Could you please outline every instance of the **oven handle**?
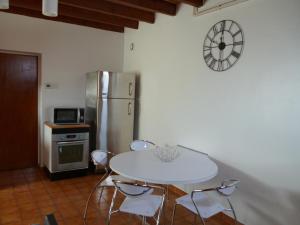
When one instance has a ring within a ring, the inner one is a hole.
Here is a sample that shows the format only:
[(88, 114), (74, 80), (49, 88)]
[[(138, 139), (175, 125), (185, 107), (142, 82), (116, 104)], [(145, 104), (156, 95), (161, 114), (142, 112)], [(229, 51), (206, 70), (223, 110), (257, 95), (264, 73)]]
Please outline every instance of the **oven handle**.
[(61, 142), (57, 142), (57, 145), (74, 144), (76, 144), (88, 142), (88, 140), (83, 140), (85, 141), (75, 141)]

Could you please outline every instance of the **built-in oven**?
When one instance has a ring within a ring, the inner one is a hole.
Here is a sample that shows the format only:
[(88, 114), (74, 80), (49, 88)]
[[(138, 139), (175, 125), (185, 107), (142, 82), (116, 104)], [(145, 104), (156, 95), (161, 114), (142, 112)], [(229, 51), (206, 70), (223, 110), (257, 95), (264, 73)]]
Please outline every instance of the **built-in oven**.
[(89, 156), (89, 132), (84, 132), (82, 133), (70, 133), (56, 134), (52, 134), (52, 160), (50, 160), (51, 166), (51, 172), (58, 172), (74, 170), (80, 169), (84, 169), (88, 168)]

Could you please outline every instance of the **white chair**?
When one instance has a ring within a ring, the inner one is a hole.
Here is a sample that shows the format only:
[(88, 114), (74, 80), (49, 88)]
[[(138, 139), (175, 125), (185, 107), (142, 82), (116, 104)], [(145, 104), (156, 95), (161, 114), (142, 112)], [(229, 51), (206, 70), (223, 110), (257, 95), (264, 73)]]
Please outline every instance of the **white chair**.
[[(146, 222), (146, 217), (153, 217), (155, 220), (157, 225), (159, 224), (164, 202), (166, 192), (164, 187), (153, 185), (132, 183), (114, 180), (115, 187), (115, 191), (112, 199), (108, 217), (107, 225), (110, 225), (110, 221), (112, 213), (121, 212), (142, 216), (142, 221), (144, 225)], [(115, 200), (118, 192), (125, 196), (125, 200), (122, 203), (118, 209), (114, 209)], [(155, 195), (151, 193), (155, 190), (161, 193), (161, 195)]]
[(86, 223), (87, 213), (90, 200), (92, 196), (97, 189), (101, 188), (101, 190), (98, 201), (100, 202), (104, 188), (114, 188), (114, 185), (113, 180), (120, 180), (128, 182), (131, 182), (132, 180), (119, 175), (111, 175), (112, 172), (109, 167), (109, 162), (110, 158), (114, 156), (115, 154), (111, 152), (103, 150), (94, 150), (91, 154), (91, 159), (95, 166), (103, 166), (105, 173), (100, 179), (91, 191), (87, 200), (85, 209), (83, 217), (84, 218), (84, 222)]
[[(231, 211), (233, 215), (235, 220), (235, 224), (237, 225), (237, 218), (232, 204), (229, 198), (236, 188), (239, 182), (238, 180), (231, 179), (229, 180), (224, 180), (220, 186), (215, 188), (210, 188), (202, 190), (195, 190), (190, 194), (181, 197), (176, 199), (176, 202), (173, 209), (172, 217), (172, 221), (171, 225), (173, 225), (175, 216), (176, 208), (179, 205), (189, 210), (199, 217), (203, 225), (205, 225), (205, 219), (224, 211)], [(205, 192), (214, 191), (220, 194), (221, 196), (225, 197), (228, 203), (228, 206), (224, 206), (223, 204), (211, 197), (204, 193)]]
[(140, 151), (152, 149), (155, 147), (155, 144), (152, 142), (144, 140), (135, 140), (133, 141), (132, 141), (130, 145), (130, 149), (133, 151)]

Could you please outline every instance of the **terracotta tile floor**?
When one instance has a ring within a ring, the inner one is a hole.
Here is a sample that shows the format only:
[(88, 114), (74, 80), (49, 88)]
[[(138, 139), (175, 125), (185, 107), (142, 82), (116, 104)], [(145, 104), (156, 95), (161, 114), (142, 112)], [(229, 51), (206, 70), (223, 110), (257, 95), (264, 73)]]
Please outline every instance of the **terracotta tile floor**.
[[(46, 176), (43, 170), (38, 168), (31, 168), (29, 169), (0, 172), (0, 225), (20, 225), (43, 224), (43, 219), (46, 214), (54, 213), (59, 225), (83, 225), (82, 217), (85, 203), (91, 189), (98, 180), (101, 175), (92, 175), (81, 177), (56, 181), (50, 181)], [(103, 197), (99, 205), (97, 202), (97, 193), (93, 196), (88, 213), (87, 225), (104, 225), (106, 216), (113, 190), (107, 188), (103, 193)], [(138, 217), (119, 213), (112, 216), (111, 225), (129, 225), (142, 224)], [(175, 220), (175, 225), (192, 225), (194, 216), (184, 209), (178, 208)], [(166, 204), (161, 224), (170, 224), (171, 214), (175, 196), (174, 194), (170, 193), (169, 199)], [(225, 223), (220, 223), (220, 216), (208, 221), (207, 225), (219, 225), (223, 224), (228, 225)], [(122, 200), (118, 199), (119, 204)], [(201, 224), (198, 220), (197, 224)]]

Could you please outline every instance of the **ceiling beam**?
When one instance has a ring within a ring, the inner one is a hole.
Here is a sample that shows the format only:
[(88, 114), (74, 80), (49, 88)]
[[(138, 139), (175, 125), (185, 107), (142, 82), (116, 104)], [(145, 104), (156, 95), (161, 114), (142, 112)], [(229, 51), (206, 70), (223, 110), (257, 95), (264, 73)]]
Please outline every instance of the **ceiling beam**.
[(204, 0), (178, 0), (178, 1), (191, 5), (195, 7), (198, 7), (203, 6), (204, 2)]
[[(110, 15), (104, 14), (99, 12), (91, 11), (84, 9), (69, 6), (63, 5), (59, 5), (59, 7), (58, 14), (62, 16), (67, 16), (66, 17), (79, 19), (89, 21), (117, 26), (125, 27), (125, 26), (130, 28), (137, 29), (138, 27), (138, 21), (128, 19)], [(42, 1), (38, 0), (10, 0), (10, 5), (13, 6), (20, 8), (28, 9), (40, 12), (41, 14), (42, 5)]]
[(177, 5), (166, 1), (160, 0), (105, 0), (107, 1), (115, 3), (120, 4), (127, 6), (149, 11), (154, 12), (159, 12), (165, 14), (174, 16), (175, 14), (176, 16), (177, 9)]
[(96, 22), (101, 22), (113, 25), (121, 26), (125, 26), (130, 28), (137, 29), (139, 25), (139, 22), (131, 19), (123, 18), (117, 16), (109, 15), (102, 13), (74, 7), (62, 5), (59, 6), (59, 11), (62, 15), (76, 18), (83, 19)]
[(95, 11), (100, 12), (111, 15), (114, 15), (130, 19), (144, 21), (144, 22), (153, 23), (155, 22), (155, 14), (152, 12), (147, 11), (130, 7), (123, 5), (112, 3), (106, 1), (92, 0), (59, 0), (59, 3), (63, 5), (67, 5), (79, 8)]
[(90, 21), (82, 20), (83, 19), (72, 18), (65, 16), (58, 15), (58, 17), (47, 17), (43, 15), (39, 12), (34, 10), (26, 9), (13, 6), (12, 7), (11, 5), (9, 10), (0, 10), (1, 11), (3, 12), (10, 13), (27, 16), (44, 19), (48, 20), (61, 22), (73, 24), (78, 25), (95, 28), (105, 30), (123, 33), (124, 31), (124, 27), (111, 25), (107, 24)]

